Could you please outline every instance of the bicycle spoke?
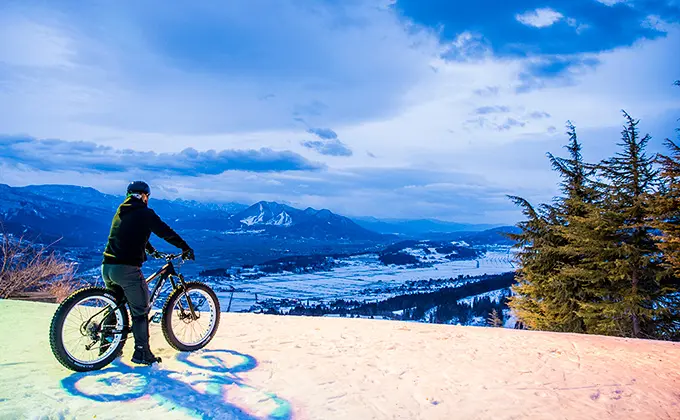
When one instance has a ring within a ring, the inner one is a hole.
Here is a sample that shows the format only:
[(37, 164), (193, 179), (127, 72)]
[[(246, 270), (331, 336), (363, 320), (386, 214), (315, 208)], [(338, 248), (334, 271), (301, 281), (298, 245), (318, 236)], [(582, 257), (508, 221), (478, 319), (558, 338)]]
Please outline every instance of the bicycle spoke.
[[(117, 303), (104, 296), (94, 296), (85, 299), (74, 306), (70, 313), (68, 313), (62, 327), (62, 342), (65, 350), (71, 358), (82, 363), (94, 363), (108, 356), (116, 347), (122, 338), (122, 334), (112, 334), (113, 340), (107, 349), (101, 354), (104, 320), (112, 313), (114, 320), (106, 324), (111, 328), (122, 328), (122, 320), (120, 312), (107, 310), (107, 306), (113, 308)], [(89, 321), (88, 325), (82, 325)]]
[[(191, 346), (199, 343), (211, 334), (215, 319), (215, 313), (217, 309), (212, 299), (206, 292), (201, 289), (190, 289), (182, 294), (177, 300), (173, 309), (173, 314), (170, 327), (174, 330), (175, 336), (182, 344)], [(192, 315), (192, 309), (196, 319)], [(208, 321), (206, 326), (204, 319)], [(191, 303), (191, 308), (189, 305), (189, 300)]]

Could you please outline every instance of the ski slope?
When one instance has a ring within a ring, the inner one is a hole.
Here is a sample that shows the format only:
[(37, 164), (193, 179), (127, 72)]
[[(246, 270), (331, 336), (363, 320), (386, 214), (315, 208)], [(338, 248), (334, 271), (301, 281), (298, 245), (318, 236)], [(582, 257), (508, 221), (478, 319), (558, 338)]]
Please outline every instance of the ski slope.
[(0, 300), (0, 419), (295, 419), (425, 419), (429, 420), (482, 419), (680, 419), (680, 343), (675, 343), (502, 329), (355, 319), (292, 317), (229, 313), (223, 314), (220, 331), (205, 350), (191, 354), (174, 352), (164, 341), (158, 325), (152, 324), (152, 347), (164, 362), (152, 368), (130, 365), (131, 347), (128, 343), (122, 358), (112, 365), (95, 373), (75, 373), (62, 368), (52, 356), (47, 339), (49, 322), (56, 306), (51, 304)]

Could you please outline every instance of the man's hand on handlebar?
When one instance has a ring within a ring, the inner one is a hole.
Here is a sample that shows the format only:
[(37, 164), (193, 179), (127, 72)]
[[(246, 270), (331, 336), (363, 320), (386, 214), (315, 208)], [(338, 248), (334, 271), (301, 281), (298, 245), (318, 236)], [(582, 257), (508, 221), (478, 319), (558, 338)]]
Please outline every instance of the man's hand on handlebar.
[(160, 259), (172, 260), (180, 257), (184, 260), (195, 260), (195, 255), (193, 249), (189, 248), (180, 254), (172, 254), (155, 251), (150, 254), (153, 258)]
[(195, 255), (193, 249), (189, 248), (182, 253), (182, 259), (185, 260), (195, 260)]

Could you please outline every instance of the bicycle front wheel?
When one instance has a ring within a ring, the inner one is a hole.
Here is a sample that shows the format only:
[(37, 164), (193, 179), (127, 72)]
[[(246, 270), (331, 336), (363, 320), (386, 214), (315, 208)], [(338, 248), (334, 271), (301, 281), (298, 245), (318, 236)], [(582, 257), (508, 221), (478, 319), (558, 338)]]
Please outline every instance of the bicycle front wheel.
[(171, 293), (163, 309), (162, 331), (168, 343), (175, 349), (179, 351), (194, 351), (202, 348), (210, 342), (216, 333), (219, 325), (220, 317), (220, 307), (218, 298), (210, 287), (200, 282), (187, 282), (185, 287), (180, 286)]

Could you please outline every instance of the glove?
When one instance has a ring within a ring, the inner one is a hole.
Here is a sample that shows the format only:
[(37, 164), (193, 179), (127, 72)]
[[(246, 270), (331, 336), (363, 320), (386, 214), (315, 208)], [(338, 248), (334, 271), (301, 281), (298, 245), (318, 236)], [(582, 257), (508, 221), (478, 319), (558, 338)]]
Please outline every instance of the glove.
[(195, 260), (195, 255), (193, 249), (189, 248), (189, 249), (183, 251), (182, 258), (185, 260)]
[(161, 253), (154, 248), (150, 243), (147, 243), (146, 248), (146, 252), (152, 257), (158, 259), (162, 258), (162, 257)]

